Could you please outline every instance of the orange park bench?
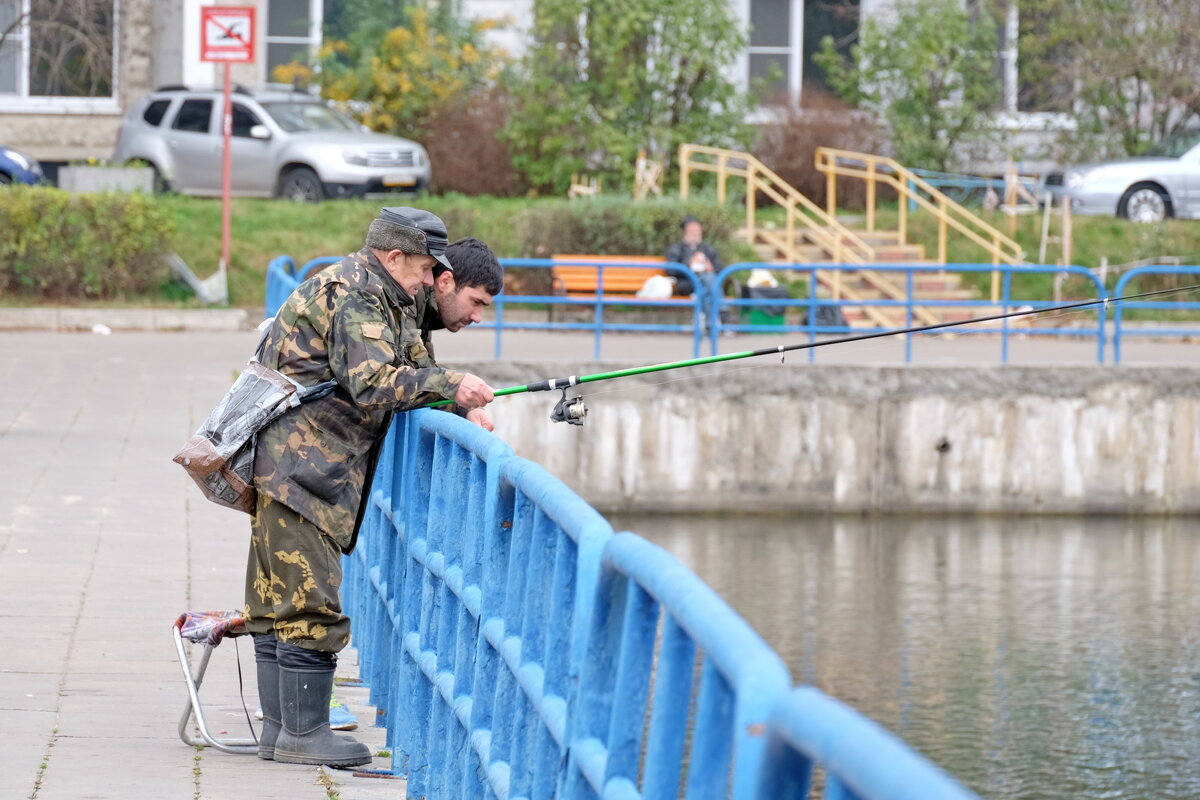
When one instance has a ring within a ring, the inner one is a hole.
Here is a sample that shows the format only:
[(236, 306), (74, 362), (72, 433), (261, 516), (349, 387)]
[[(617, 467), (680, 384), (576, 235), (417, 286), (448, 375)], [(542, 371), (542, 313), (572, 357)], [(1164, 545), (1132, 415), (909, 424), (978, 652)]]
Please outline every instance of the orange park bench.
[[(603, 272), (603, 286), (598, 288), (605, 299), (633, 299), (649, 278), (656, 276), (669, 276), (668, 271), (661, 267), (651, 266), (665, 261), (662, 257), (650, 256), (603, 255), (587, 254), (577, 255), (567, 254), (558, 254), (551, 257), (555, 264), (551, 267), (553, 294), (574, 298), (595, 298), (600, 280), (600, 268), (596, 265), (580, 265), (568, 263), (584, 261), (597, 262), (605, 265)], [(607, 266), (610, 262), (614, 264), (631, 263), (648, 265), (643, 267)]]

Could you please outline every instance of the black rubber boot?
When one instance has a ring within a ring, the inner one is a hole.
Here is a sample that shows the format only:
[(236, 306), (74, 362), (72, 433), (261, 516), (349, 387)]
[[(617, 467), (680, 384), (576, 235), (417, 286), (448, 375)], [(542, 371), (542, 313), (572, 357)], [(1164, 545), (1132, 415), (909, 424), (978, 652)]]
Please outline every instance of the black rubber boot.
[(276, 651), (277, 639), (273, 633), (253, 636), (255, 650), (260, 704), (263, 714), (263, 725), (259, 738), (258, 758), (271, 761), (274, 757), (275, 744), (281, 728), (279, 681), (279, 668)]
[(364, 765), (372, 761), (369, 748), (351, 737), (332, 734), (329, 725), (329, 709), (336, 659), (333, 654), (310, 651), (282, 642), (279, 647), (279, 679), (282, 728), (275, 743), (274, 758), (276, 762), (343, 767)]

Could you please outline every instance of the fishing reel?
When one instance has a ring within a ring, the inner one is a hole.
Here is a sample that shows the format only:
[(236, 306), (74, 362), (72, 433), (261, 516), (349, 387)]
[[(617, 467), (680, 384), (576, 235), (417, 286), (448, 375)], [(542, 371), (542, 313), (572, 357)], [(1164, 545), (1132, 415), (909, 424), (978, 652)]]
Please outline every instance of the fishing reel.
[(562, 396), (555, 406), (550, 416), (552, 422), (565, 422), (571, 425), (583, 426), (583, 419), (587, 416), (588, 410), (581, 396), (568, 399), (565, 387), (562, 391)]

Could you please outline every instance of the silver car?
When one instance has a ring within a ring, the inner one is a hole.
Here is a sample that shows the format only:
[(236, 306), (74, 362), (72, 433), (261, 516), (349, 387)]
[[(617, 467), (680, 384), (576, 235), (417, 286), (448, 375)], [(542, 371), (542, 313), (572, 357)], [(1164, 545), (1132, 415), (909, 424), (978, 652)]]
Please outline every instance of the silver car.
[[(276, 196), (313, 203), (327, 197), (351, 197), (395, 191), (418, 191), (428, 184), (431, 174), (427, 152), (417, 143), (406, 139), (369, 132), (338, 111), (307, 93), (277, 89), (251, 93), (239, 86), (232, 99), (231, 173), (232, 190), (235, 195), (265, 197)], [(114, 156), (117, 164), (140, 159), (155, 168), (157, 186), (192, 195), (219, 196), (222, 186), (222, 91), (165, 87), (142, 98), (123, 119)]]
[(1052, 192), (1065, 194), (1072, 200), (1072, 212), (1091, 215), (1114, 215), (1141, 222), (1157, 222), (1169, 217), (1200, 218), (1200, 130), (1189, 130), (1168, 138), (1141, 157), (1074, 167), (1063, 172), (1051, 173), (1046, 178), (1046, 189)]

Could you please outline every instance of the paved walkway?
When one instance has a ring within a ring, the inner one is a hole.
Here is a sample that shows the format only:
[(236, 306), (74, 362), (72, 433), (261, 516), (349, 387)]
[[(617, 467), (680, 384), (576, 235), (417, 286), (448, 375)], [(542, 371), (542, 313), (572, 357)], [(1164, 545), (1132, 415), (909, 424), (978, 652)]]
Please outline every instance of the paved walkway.
[[(239, 607), (249, 518), (206, 502), (170, 457), (225, 390), (254, 340), (254, 334), (0, 334), (0, 596), (0, 728), (6, 739), (0, 799), (83, 800), (90, 798), (316, 800), (403, 796), (399, 783), (318, 768), (286, 765), (185, 746), (175, 734), (186, 692), (170, 633), (171, 621), (183, 610)], [(238, 737), (249, 735), (239, 696), (235, 646), (227, 641), (215, 652), (202, 695), (211, 699), (210, 725)], [(363, 689), (338, 690), (364, 724), (357, 734), (376, 751), (383, 747), (384, 729), (372, 727)], [(245, 685), (243, 695), (251, 714), (257, 706), (252, 646), (244, 639), (237, 642)], [(338, 670), (356, 674), (354, 653), (348, 650)], [(372, 767), (387, 768), (389, 759), (376, 759)]]
[[(403, 796), (400, 783), (324, 769), (290, 766), (185, 746), (175, 733), (185, 694), (168, 628), (180, 611), (239, 607), (249, 519), (206, 502), (170, 458), (224, 392), (256, 342), (256, 333), (244, 331), (200, 333), (0, 333), (0, 642), (0, 730), (8, 737), (0, 799), (173, 798), (288, 800)], [(216, 651), (204, 693), (213, 703), (210, 715), (215, 728), (246, 736), (232, 642)], [(528, 333), (509, 336), (508, 354), (535, 362), (587, 361), (591, 353), (590, 336)], [(607, 359), (639, 364), (688, 357), (691, 345), (681, 337), (615, 336), (608, 342)], [(1094, 362), (1094, 349), (1084, 345), (1030, 339), (1013, 358), (1015, 363)], [(925, 345), (945, 362), (995, 362), (995, 340), (961, 337)], [(446, 361), (490, 359), (492, 334), (471, 331), (438, 337), (439, 356)], [(1196, 363), (1200, 344), (1137, 344), (1141, 353), (1132, 363)], [(885, 344), (860, 350), (828, 348), (818, 361), (889, 361)], [(239, 641), (246, 704), (252, 712), (256, 704), (252, 648)], [(365, 723), (374, 717), (361, 688), (338, 692)], [(358, 733), (376, 750), (383, 746), (383, 729), (367, 726)], [(731, 350), (767, 345), (761, 336), (722, 341)], [(354, 654), (348, 651), (339, 669), (355, 674)]]

